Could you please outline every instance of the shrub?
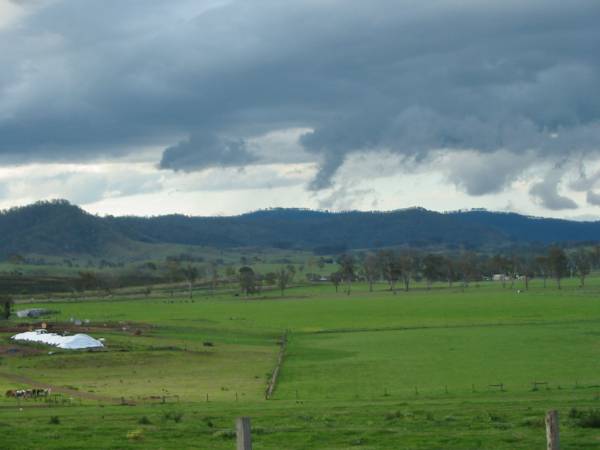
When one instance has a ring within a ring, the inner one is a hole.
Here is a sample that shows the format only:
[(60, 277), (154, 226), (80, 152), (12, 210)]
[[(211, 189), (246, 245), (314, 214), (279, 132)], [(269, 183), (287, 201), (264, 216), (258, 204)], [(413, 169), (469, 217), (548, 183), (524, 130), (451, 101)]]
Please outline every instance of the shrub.
[(60, 424), (60, 420), (58, 416), (51, 416), (49, 422), (51, 424), (56, 425)]
[(583, 411), (581, 411), (574, 407), (570, 409), (568, 414), (569, 418), (576, 419), (578, 419), (582, 417), (586, 413)]
[(151, 423), (151, 422), (147, 416), (143, 416), (139, 419), (138, 423), (144, 425), (150, 425)]
[(163, 414), (164, 421), (165, 420), (172, 420), (177, 423), (181, 422), (184, 414), (181, 412), (170, 411)]
[(600, 409), (594, 409), (584, 413), (583, 413), (579, 419), (579, 426), (585, 428), (600, 428)]

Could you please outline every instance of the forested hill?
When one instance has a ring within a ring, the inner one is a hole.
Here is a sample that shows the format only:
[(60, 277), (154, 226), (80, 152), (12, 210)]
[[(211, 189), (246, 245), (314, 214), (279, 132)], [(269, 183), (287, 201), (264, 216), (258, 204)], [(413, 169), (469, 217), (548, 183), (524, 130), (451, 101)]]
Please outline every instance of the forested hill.
[(387, 212), (349, 212), (335, 213), (295, 209), (270, 209), (232, 217), (192, 217), (180, 215), (171, 215), (155, 217), (100, 217), (89, 214), (65, 201), (51, 201), (5, 211), (0, 214), (0, 254), (5, 256), (11, 253), (108, 256), (118, 247), (121, 251), (145, 243), (198, 245), (224, 248), (239, 247), (275, 247), (313, 250), (319, 253), (338, 253), (347, 249), (359, 249), (406, 245), (414, 247), (441, 246), (448, 248), (499, 247), (516, 244), (586, 241), (594, 241), (600, 239), (600, 222), (577, 222), (553, 219), (533, 218), (511, 213), (496, 213), (478, 210), (465, 212), (439, 213), (417, 208)]

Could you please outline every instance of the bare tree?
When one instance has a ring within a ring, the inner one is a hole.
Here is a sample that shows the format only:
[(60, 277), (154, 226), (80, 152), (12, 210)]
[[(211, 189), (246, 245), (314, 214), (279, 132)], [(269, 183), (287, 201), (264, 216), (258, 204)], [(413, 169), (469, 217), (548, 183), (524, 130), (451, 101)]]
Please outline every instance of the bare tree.
[(496, 274), (501, 275), (502, 287), (506, 287), (506, 278), (511, 272), (511, 260), (499, 254), (495, 254), (491, 259), (489, 263), (493, 272)]
[(208, 266), (208, 274), (210, 278), (210, 284), (211, 294), (214, 294), (219, 282), (219, 274), (218, 270), (217, 265), (214, 261), (211, 261)]
[(547, 279), (550, 274), (550, 270), (549, 261), (548, 257), (544, 255), (540, 255), (535, 258), (536, 266), (538, 271), (542, 277), (543, 281), (543, 287), (546, 288), (547, 286)]
[(334, 285), (336, 292), (338, 292), (339, 286), (342, 280), (342, 276), (340, 272), (338, 270), (330, 275), (330, 280)]
[(530, 278), (534, 276), (536, 263), (531, 257), (527, 255), (517, 260), (517, 268), (519, 273), (523, 276), (525, 285), (525, 290), (529, 290), (529, 282)]
[(572, 260), (575, 271), (580, 280), (580, 287), (584, 287), (585, 283), (585, 278), (590, 274), (591, 268), (591, 257), (584, 249), (580, 249), (572, 255)]
[(198, 268), (189, 264), (181, 270), (182, 275), (188, 284), (189, 296), (190, 300), (193, 296), (193, 286), (195, 282), (199, 275)]
[(401, 277), (403, 281), (404, 285), (404, 290), (409, 291), (410, 282), (417, 270), (418, 266), (418, 259), (416, 255), (409, 252), (401, 254), (399, 260)]
[(239, 269), (239, 281), (241, 290), (243, 294), (247, 297), (256, 291), (256, 275), (254, 271), (250, 266), (244, 266)]
[(452, 287), (453, 283), (456, 278), (456, 264), (454, 260), (450, 257), (446, 256), (444, 259), (444, 266), (445, 278), (448, 284), (448, 287)]
[(479, 267), (476, 255), (472, 252), (469, 251), (462, 254), (459, 259), (458, 264), (459, 270), (461, 275), (462, 283), (462, 289), (468, 287), (470, 282), (478, 280), (480, 275), (479, 271)]
[(557, 288), (561, 290), (561, 279), (567, 275), (569, 271), (568, 265), (568, 261), (567, 257), (565, 253), (561, 248), (557, 247), (551, 247), (548, 253), (548, 262), (550, 270), (557, 283)]
[(277, 285), (281, 292), (281, 295), (284, 296), (284, 292), (287, 287), (291, 282), (293, 278), (294, 274), (289, 270), (290, 266), (286, 267), (287, 268), (281, 267), (280, 270), (276, 273), (276, 277), (275, 277)]
[(427, 254), (423, 259), (423, 275), (425, 278), (427, 284), (427, 288), (430, 289), (433, 282), (443, 279), (444, 275), (444, 259), (441, 255)]
[(361, 262), (362, 267), (362, 271), (369, 285), (369, 291), (372, 292), (373, 290), (373, 284), (380, 274), (379, 260), (376, 255), (372, 253), (367, 253), (369, 254), (365, 255)]
[(338, 263), (340, 266), (340, 272), (342, 276), (346, 283), (346, 291), (347, 295), (350, 295), (352, 282), (355, 276), (355, 257), (351, 254), (342, 254), (338, 259)]
[(391, 250), (383, 250), (378, 253), (379, 264), (381, 271), (383, 277), (388, 283), (390, 291), (396, 294), (395, 286), (401, 274), (402, 268), (398, 257), (396, 253)]

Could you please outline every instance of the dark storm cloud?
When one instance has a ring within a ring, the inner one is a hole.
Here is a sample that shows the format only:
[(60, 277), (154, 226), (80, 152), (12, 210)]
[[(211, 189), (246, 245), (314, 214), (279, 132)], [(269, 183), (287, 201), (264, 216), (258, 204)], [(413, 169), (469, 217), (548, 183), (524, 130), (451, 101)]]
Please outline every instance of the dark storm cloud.
[[(288, 127), (306, 127), (313, 130), (300, 139), (308, 154), (321, 168), (309, 188), (316, 190), (329, 187), (338, 168), (353, 153), (385, 150), (426, 162), (434, 149), (473, 150), (482, 153), (508, 152), (507, 160), (518, 159), (527, 150), (535, 157), (522, 164), (512, 162), (496, 173), (489, 171), (479, 177), (467, 170), (454, 170), (449, 178), (474, 196), (499, 190), (536, 159), (551, 161), (585, 152), (593, 156), (600, 153), (600, 57), (597, 48), (600, 37), (600, 3), (596, 0), (498, 0), (485, 2), (440, 0), (433, 2), (402, 1), (316, 0), (282, 2), (278, 0), (189, 2), (129, 1), (106, 0), (82, 2), (75, 1), (39, 2), (19, 26), (0, 30), (0, 127), (0, 155), (8, 161), (70, 159), (84, 159), (127, 153), (148, 144), (165, 146), (161, 167), (179, 170), (198, 170), (212, 166), (246, 165), (261, 161), (245, 149), (244, 141), (262, 133)], [(557, 197), (552, 200), (550, 186), (544, 185), (533, 190), (550, 207), (570, 205)]]
[(164, 151), (160, 165), (161, 168), (166, 169), (179, 170), (188, 172), (195, 171), (211, 167), (241, 167), (255, 162), (258, 159), (247, 150), (245, 142), (241, 140), (222, 139), (216, 136), (208, 134), (204, 134), (200, 135), (194, 134), (191, 138), (180, 142), (176, 145), (168, 148)]

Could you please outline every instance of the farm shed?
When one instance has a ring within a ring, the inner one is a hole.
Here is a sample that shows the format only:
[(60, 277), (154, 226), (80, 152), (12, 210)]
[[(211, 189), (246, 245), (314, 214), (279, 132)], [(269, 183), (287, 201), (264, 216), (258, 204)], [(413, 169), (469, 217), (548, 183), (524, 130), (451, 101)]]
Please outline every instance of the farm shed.
[(53, 333), (49, 333), (44, 330), (36, 330), (15, 335), (10, 339), (17, 341), (35, 342), (55, 346), (62, 349), (75, 349), (98, 348), (105, 346), (99, 340), (95, 339), (88, 335), (84, 334), (77, 334), (69, 336), (63, 336)]
[(54, 314), (56, 312), (54, 311), (42, 308), (32, 308), (30, 309), (20, 310), (16, 312), (17, 317), (22, 318), (35, 318), (46, 315)]

